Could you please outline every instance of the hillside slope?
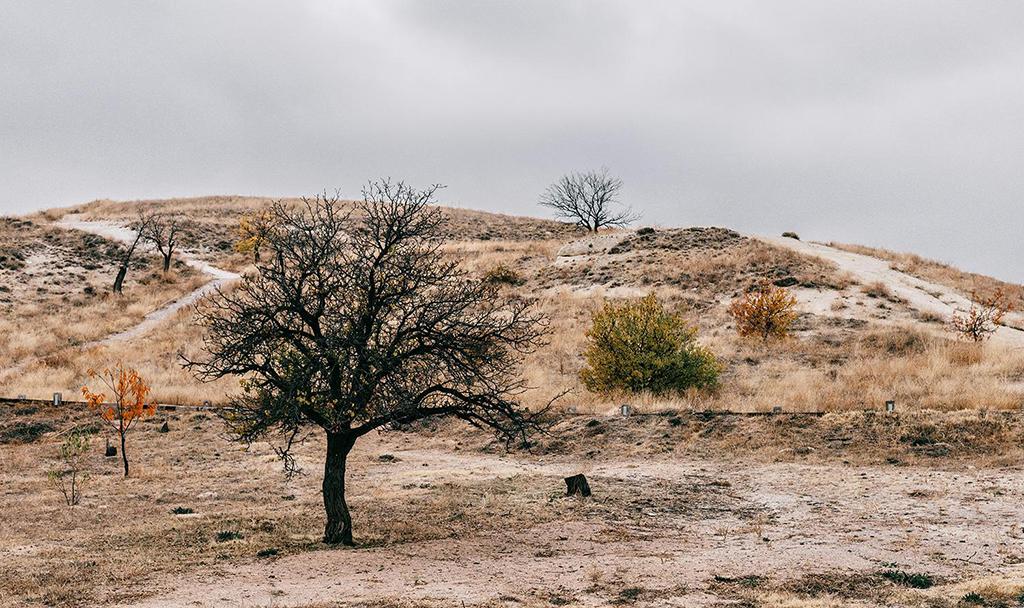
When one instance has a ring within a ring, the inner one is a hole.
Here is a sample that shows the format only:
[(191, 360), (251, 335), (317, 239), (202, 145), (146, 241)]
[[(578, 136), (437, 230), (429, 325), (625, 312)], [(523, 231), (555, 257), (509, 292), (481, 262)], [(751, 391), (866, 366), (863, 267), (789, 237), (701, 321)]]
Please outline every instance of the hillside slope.
[[(671, 306), (684, 311), (725, 366), (721, 388), (713, 393), (673, 398), (631, 397), (639, 408), (762, 411), (780, 406), (789, 411), (876, 409), (891, 398), (914, 409), (1015, 409), (1024, 404), (1024, 331), (1001, 327), (996, 339), (983, 346), (958, 343), (946, 329), (949, 314), (968, 305), (967, 295), (954, 287), (919, 278), (892, 267), (894, 262), (821, 244), (778, 238), (752, 238), (721, 227), (614, 231), (593, 237), (561, 222), (445, 208), (447, 248), (472, 274), (482, 275), (499, 266), (514, 270), (520, 284), (507, 286), (532, 302), (551, 319), (550, 343), (526, 361), (524, 372), (533, 389), (526, 396), (527, 404), (539, 404), (567, 388), (573, 392), (562, 404), (577, 411), (610, 411), (622, 398), (588, 394), (577, 380), (589, 317), (605, 298), (630, 298), (653, 292)], [(197, 353), (203, 335), (191, 324), (189, 304), (214, 286), (227, 284), (250, 264), (249, 257), (233, 249), (241, 217), (269, 205), (272, 199), (252, 197), (207, 197), (124, 203), (101, 201), (41, 213), (28, 220), (9, 220), (0, 258), (32, 260), (0, 269), (4, 285), (32, 285), (42, 273), (61, 289), (20, 289), (17, 302), (0, 303), (12, 325), (31, 314), (38, 334), (58, 337), (72, 318), (81, 318), (86, 328), (72, 339), (38, 340), (32, 349), (18, 346), (17, 331), (8, 331), (0, 349), (0, 394), (48, 397), (53, 391), (76, 393), (88, 370), (118, 360), (130, 361), (152, 380), (159, 399), (171, 402), (220, 400), (237, 388), (231, 380), (203, 386), (178, 366), (178, 352)], [(129, 225), (142, 209), (181, 213), (200, 226), (186, 245), (172, 274), (161, 276), (149, 251), (142, 253), (125, 297), (109, 296), (99, 279), (112, 276), (111, 269)], [(800, 299), (800, 314), (793, 340), (766, 346), (737, 338), (726, 309), (730, 301), (764, 279), (786, 286)], [(94, 268), (86, 303), (59, 295), (84, 276), (67, 257), (54, 256), (36, 232), (75, 250), (78, 262)], [(10, 229), (20, 221), (32, 230)], [(1022, 324), (1021, 317), (1011, 317), (1009, 325)]]
[[(972, 593), (989, 606), (1011, 605), (1024, 591), (1020, 554), (1019, 504), (1024, 496), (1024, 356), (1012, 330), (981, 346), (953, 340), (943, 318), (964, 301), (963, 276), (929, 266), (913, 277), (892, 259), (787, 239), (755, 238), (717, 227), (620, 230), (589, 237), (559, 222), (448, 209), (446, 250), (476, 277), (493, 272), (550, 319), (549, 342), (524, 362), (528, 405), (542, 404), (565, 388), (572, 391), (553, 412), (550, 431), (533, 437), (529, 449), (512, 453), (491, 435), (452, 421), (429, 421), (401, 432), (366, 435), (351, 454), (346, 484), (360, 548), (337, 550), (321, 545), (324, 435), (313, 431), (295, 445), (299, 476), (285, 477), (272, 443), (261, 441), (242, 449), (225, 435), (223, 422), (206, 408), (162, 409), (137, 425), (129, 440), (133, 477), (123, 480), (116, 459), (103, 457), (102, 424), (84, 407), (21, 402), (0, 404), (0, 505), (9, 525), (0, 526), (0, 606), (335, 606), (341, 597), (366, 606), (737, 605), (958, 607)], [(158, 257), (144, 248), (130, 271), (123, 297), (108, 292), (132, 219), (147, 202), (100, 203), (0, 221), (1, 395), (76, 395), (89, 370), (122, 360), (140, 370), (163, 403), (217, 401), (238, 390), (237, 378), (202, 384), (181, 369), (179, 353), (198, 354), (204, 334), (193, 324), (189, 303), (216, 285), (227, 289), (252, 261), (233, 247), (238, 219), (269, 199), (215, 197), (151, 203), (195, 218), (201, 227), (165, 276)], [(589, 394), (577, 380), (590, 316), (606, 298), (634, 298), (651, 292), (689, 318), (725, 367), (718, 391), (666, 397)], [(799, 298), (800, 314), (791, 339), (767, 344), (739, 339), (726, 310), (731, 300), (765, 279), (786, 287)], [(67, 508), (49, 475), (68, 429), (97, 430), (86, 467), (90, 476), (79, 507)], [(564, 496), (564, 476), (586, 473), (595, 494), (588, 499)], [(933, 577), (930, 589), (907, 589), (885, 573), (895, 568)], [(734, 415), (725, 412), (766, 412), (778, 405), (786, 415)], [(879, 414), (888, 399), (897, 401), (896, 415)], [(624, 401), (635, 406), (636, 415), (617, 414)]]

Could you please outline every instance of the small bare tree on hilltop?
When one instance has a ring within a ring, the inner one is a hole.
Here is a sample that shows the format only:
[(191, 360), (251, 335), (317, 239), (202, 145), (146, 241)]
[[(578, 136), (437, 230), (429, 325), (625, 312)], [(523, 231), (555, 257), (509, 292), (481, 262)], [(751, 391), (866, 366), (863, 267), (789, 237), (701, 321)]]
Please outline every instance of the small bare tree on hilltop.
[(597, 233), (602, 227), (622, 227), (640, 218), (639, 214), (626, 207), (621, 207), (618, 200), (623, 184), (621, 179), (611, 176), (606, 168), (601, 170), (579, 173), (575, 172), (564, 176), (548, 187), (541, 197), (540, 204), (555, 210), (556, 216), (572, 221), (589, 232)]
[(162, 257), (163, 261), (162, 271), (168, 273), (171, 265), (173, 253), (183, 237), (188, 235), (191, 227), (189, 222), (182, 216), (175, 214), (165, 214), (161, 213), (152, 215), (144, 228), (143, 238), (149, 241), (158, 251)]
[(530, 313), (526, 304), (487, 282), (471, 279), (441, 251), (439, 229), (444, 217), (431, 205), (437, 186), (420, 192), (402, 183), (383, 181), (369, 184), (354, 212), (336, 196), (320, 196), (297, 205), (273, 204), (259, 238), (266, 256), (235, 290), (220, 292), (198, 308), (198, 318), (208, 331), (205, 359), (185, 362), (203, 380), (235, 375), (243, 377), (242, 391), (223, 413), (230, 432), (241, 442), (250, 443), (273, 432), (284, 444), (278, 448), (288, 470), (295, 470), (289, 451), (309, 424), (326, 431), (323, 489), (326, 543), (353, 544), (352, 523), (345, 496), (346, 458), (358, 438), (374, 430), (393, 429), (427, 417), (454, 416), (480, 428), (489, 428), (508, 441), (524, 441), (544, 411), (531, 412), (517, 404), (516, 396), (526, 388), (519, 372), (520, 355), (538, 346), (545, 328), (541, 318)]

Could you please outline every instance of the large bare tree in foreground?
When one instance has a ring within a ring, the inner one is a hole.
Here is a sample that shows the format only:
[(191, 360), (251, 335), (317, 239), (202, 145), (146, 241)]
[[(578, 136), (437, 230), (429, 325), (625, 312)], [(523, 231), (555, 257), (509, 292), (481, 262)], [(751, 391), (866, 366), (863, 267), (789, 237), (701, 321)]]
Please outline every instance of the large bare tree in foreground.
[(432, 416), (452, 416), (494, 431), (508, 441), (522, 441), (537, 424), (540, 412), (531, 413), (517, 404), (516, 397), (525, 387), (519, 372), (520, 355), (533, 349), (542, 338), (543, 321), (529, 312), (525, 303), (502, 295), (493, 286), (468, 277), (442, 251), (438, 231), (443, 216), (430, 204), (437, 187), (420, 192), (401, 183), (372, 182), (364, 191), (364, 200), (351, 211), (335, 197), (321, 196), (298, 205), (274, 204), (261, 237), (264, 259), (234, 290), (218, 293), (198, 309), (198, 318), (207, 329), (206, 358), (185, 363), (205, 380), (239, 374), (243, 389), (224, 414), (230, 430), (241, 441), (249, 443), (271, 433), (280, 433), (284, 444), (279, 450), (288, 467), (293, 465), (288, 452), (305, 425), (319, 425), (327, 434), (322, 495), (326, 512), (325, 543), (352, 544), (352, 524), (345, 497), (346, 458), (358, 438), (376, 429), (390, 429)]
[(590, 232), (596, 233), (603, 227), (615, 227), (624, 226), (638, 219), (639, 215), (627, 207), (621, 207), (618, 197), (623, 185), (622, 180), (609, 174), (607, 168), (603, 170), (568, 174), (551, 184), (541, 196), (540, 205), (554, 209), (558, 217), (571, 221)]

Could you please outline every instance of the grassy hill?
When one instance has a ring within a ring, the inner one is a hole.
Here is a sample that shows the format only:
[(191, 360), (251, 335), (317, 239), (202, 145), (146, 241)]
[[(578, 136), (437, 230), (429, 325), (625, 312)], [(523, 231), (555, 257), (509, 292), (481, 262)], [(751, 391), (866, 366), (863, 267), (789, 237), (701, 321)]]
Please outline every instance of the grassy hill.
[[(726, 364), (720, 389), (712, 394), (691, 394), (669, 399), (630, 395), (629, 400), (643, 410), (766, 411), (780, 405), (786, 412), (878, 409), (891, 398), (908, 410), (1017, 409), (1024, 403), (1024, 356), (1017, 346), (996, 340), (984, 345), (959, 343), (947, 330), (943, 316), (916, 308), (881, 281), (866, 284), (826, 259), (722, 228), (661, 228), (651, 231), (616, 230), (593, 237), (561, 222), (450, 208), (444, 210), (446, 247), (471, 272), (482, 277), (498, 268), (510, 270), (507, 287), (535, 304), (552, 321), (549, 344), (526, 360), (525, 374), (533, 388), (525, 399), (535, 405), (568, 388), (574, 392), (560, 403), (577, 411), (608, 411), (625, 397), (589, 394), (577, 380), (589, 316), (605, 298), (632, 298), (654, 292), (672, 308), (683, 311), (700, 332), (700, 339)], [(251, 260), (234, 249), (240, 218), (271, 203), (266, 197), (216, 197), (125, 202), (99, 201), (0, 222), (0, 278), (0, 302), (7, 327), (0, 341), (0, 368), (17, 371), (0, 375), (0, 394), (48, 397), (54, 390), (74, 394), (90, 369), (117, 360), (129, 361), (151, 379), (159, 399), (170, 402), (219, 401), (236, 388), (232, 381), (201, 385), (177, 365), (178, 352), (196, 352), (202, 339), (186, 310), (146, 334), (131, 340), (90, 346), (90, 342), (138, 322), (147, 312), (197, 287), (205, 277), (180, 263), (165, 277), (153, 252), (138, 256), (123, 297), (108, 294), (121, 244), (60, 225), (62, 218), (127, 225), (144, 209), (184, 214), (199, 227), (184, 245), (186, 254), (226, 269), (244, 271)], [(788, 286), (801, 302), (793, 339), (765, 345), (738, 338), (725, 309), (731, 300), (764, 279)], [(917, 258), (857, 248), (890, 263), (895, 269), (925, 278), (967, 296), (967, 288), (1005, 287), (1018, 300), (1024, 288), (965, 273)]]

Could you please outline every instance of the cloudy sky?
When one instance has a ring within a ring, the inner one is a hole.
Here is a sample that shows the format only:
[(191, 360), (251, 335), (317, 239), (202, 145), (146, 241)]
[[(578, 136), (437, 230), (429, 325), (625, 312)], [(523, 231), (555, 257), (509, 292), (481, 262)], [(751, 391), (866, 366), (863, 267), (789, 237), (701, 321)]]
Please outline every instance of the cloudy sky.
[(209, 194), (293, 195), (337, 187), (354, 196), (368, 178), (388, 175), (418, 184), (445, 183), (444, 201), (466, 207), (537, 215), (536, 197), (559, 173), (605, 165), (625, 180), (625, 199), (651, 223), (667, 225), (722, 225), (766, 235), (793, 229), (806, 238), (858, 242), (916, 252), (1012, 280), (1024, 282), (1024, 3), (1013, 0), (684, 1), (294, 1), (56, 2), (0, 0), (0, 213), (18, 213), (101, 198), (129, 199)]

